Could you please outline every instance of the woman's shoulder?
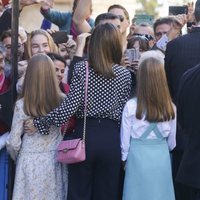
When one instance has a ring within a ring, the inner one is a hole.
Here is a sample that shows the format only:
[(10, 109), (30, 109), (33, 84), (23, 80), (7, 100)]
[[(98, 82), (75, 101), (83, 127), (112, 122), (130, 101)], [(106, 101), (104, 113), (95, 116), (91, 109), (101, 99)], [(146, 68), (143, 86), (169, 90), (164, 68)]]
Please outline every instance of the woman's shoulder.
[(131, 98), (133, 99), (128, 100), (126, 104), (125, 105), (124, 111), (125, 109), (127, 111), (129, 115), (131, 115), (135, 114), (137, 106), (137, 99), (135, 98)]
[(115, 65), (113, 66), (113, 70), (117, 75), (121, 75), (120, 76), (125, 78), (127, 81), (127, 79), (131, 79), (131, 75), (129, 70), (128, 70), (124, 67), (119, 65)]
[(17, 100), (15, 104), (15, 106), (19, 108), (23, 108), (24, 104), (24, 98), (21, 98)]
[(19, 114), (20, 112), (20, 116), (24, 116), (21, 118), (26, 118), (27, 116), (24, 111), (24, 98), (22, 98), (18, 99), (15, 103), (15, 111)]
[(137, 105), (137, 98), (134, 97), (134, 98), (129, 99), (126, 104), (127, 106), (132, 107), (136, 107)]
[(113, 66), (113, 70), (116, 71), (123, 72), (129, 74), (130, 73), (129, 70), (125, 69), (127, 68), (118, 64), (117, 64)]
[(74, 66), (74, 71), (77, 72), (85, 72), (87, 63), (87, 61), (81, 61), (77, 62)]
[(89, 68), (88, 62), (84, 60), (85, 61), (80, 61), (78, 62), (74, 65), (73, 76), (79, 77), (81, 79), (85, 79), (86, 75), (86, 69), (88, 66), (88, 73), (90, 73), (94, 70), (90, 67)]
[(17, 115), (21, 118), (25, 120), (31, 117), (29, 116), (26, 114), (25, 115), (24, 106), (24, 98), (22, 98), (18, 99), (15, 103), (15, 109), (17, 113)]

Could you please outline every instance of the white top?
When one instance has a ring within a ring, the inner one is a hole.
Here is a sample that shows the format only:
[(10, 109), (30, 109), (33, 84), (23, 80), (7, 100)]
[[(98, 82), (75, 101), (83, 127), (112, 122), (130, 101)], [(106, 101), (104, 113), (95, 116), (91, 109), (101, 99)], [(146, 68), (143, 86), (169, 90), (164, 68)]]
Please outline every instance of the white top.
[[(130, 100), (126, 103), (126, 104), (123, 111), (121, 127), (121, 145), (122, 159), (124, 162), (127, 158), (130, 145), (131, 137), (134, 138), (138, 138), (142, 135), (149, 125), (150, 123), (143, 118), (141, 120), (136, 118), (136, 114), (137, 102), (135, 98)], [(166, 137), (169, 148), (171, 151), (176, 145), (176, 117), (172, 120), (163, 122), (159, 122), (158, 121), (157, 126), (161, 133), (163, 137)], [(157, 138), (153, 130), (147, 138), (148, 139), (153, 139)]]

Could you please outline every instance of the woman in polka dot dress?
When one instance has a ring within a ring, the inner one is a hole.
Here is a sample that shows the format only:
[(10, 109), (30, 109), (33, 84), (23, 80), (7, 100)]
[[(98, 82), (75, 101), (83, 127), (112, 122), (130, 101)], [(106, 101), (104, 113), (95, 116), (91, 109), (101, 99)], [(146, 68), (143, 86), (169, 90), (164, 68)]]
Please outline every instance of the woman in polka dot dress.
[[(83, 162), (69, 165), (69, 177), (68, 200), (118, 200), (121, 159), (120, 148), (120, 136), (119, 121), (120, 123), (123, 108), (129, 96), (131, 83), (131, 77), (129, 71), (119, 65), (122, 55), (122, 41), (121, 34), (115, 26), (111, 24), (102, 24), (95, 28), (91, 36), (89, 47), (89, 71), (87, 105), (86, 140), (86, 160)], [(51, 112), (45, 117), (39, 117), (34, 119), (34, 124), (42, 134), (48, 134), (50, 125), (62, 126), (60, 125), (72, 116), (76, 114), (77, 122), (74, 137), (81, 137), (83, 130), (84, 100), (86, 77), (86, 68), (87, 66), (85, 62), (78, 62), (75, 66), (69, 94), (58, 108)]]

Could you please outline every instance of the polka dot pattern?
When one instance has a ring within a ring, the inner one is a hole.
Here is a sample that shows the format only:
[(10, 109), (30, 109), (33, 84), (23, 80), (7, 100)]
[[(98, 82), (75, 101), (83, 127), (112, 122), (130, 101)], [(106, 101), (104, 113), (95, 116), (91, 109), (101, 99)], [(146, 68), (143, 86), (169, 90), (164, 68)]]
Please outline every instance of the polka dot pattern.
[[(103, 118), (107, 118), (115, 120), (120, 121), (122, 113), (123, 108), (128, 99), (130, 94), (131, 82), (131, 77), (130, 72), (123, 67), (118, 65), (114, 65), (113, 70), (116, 77), (109, 79), (97, 74), (92, 67), (89, 67), (88, 93), (87, 101), (88, 103), (87, 110), (87, 117)], [(34, 118), (34, 124), (42, 134), (48, 134), (48, 130), (51, 125), (61, 126), (69, 118), (74, 115), (79, 118), (83, 118), (84, 114), (84, 100), (85, 92), (86, 70), (86, 64), (84, 61), (76, 64), (74, 68), (73, 76), (71, 84), (69, 93), (60, 106), (51, 112), (45, 117)]]

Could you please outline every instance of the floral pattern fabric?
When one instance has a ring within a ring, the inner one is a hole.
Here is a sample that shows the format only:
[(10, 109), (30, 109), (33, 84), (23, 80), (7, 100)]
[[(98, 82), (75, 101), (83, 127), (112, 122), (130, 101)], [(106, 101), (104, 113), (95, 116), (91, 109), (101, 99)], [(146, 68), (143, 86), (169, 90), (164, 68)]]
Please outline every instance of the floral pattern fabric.
[(16, 104), (10, 136), (7, 142), (7, 149), (13, 159), (16, 160), (16, 171), (14, 187), (13, 196), (13, 200), (67, 200), (67, 166), (57, 162), (56, 157), (56, 149), (59, 143), (62, 139), (62, 136), (60, 132), (60, 129), (54, 126), (50, 128), (50, 135), (42, 135), (37, 132), (30, 136), (24, 133), (23, 128), (24, 121), (31, 118), (25, 114), (23, 110), (23, 99), (16, 101)]

